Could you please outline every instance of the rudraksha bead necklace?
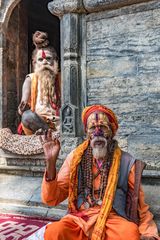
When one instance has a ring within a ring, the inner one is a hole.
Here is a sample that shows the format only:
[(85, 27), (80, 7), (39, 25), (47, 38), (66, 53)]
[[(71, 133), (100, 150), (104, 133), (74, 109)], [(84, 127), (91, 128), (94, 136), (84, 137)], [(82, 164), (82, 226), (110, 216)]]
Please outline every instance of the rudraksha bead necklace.
[[(96, 163), (97, 167), (97, 171), (94, 175), (92, 169), (93, 163), (93, 159), (92, 148), (89, 146), (85, 151), (82, 157), (82, 159), (80, 165), (82, 172), (80, 183), (80, 188), (79, 190), (83, 196), (84, 200), (84, 204), (85, 208), (87, 208), (92, 207), (96, 205), (101, 205), (104, 195), (107, 183), (110, 167), (112, 163), (114, 150), (115, 149), (117, 145), (117, 141), (116, 140), (112, 140), (108, 143), (107, 148), (107, 155), (103, 162), (102, 163), (101, 168), (97, 162)], [(99, 174), (101, 175), (100, 182), (100, 186), (98, 190), (94, 190), (94, 183), (95, 179), (99, 176)], [(97, 195), (97, 198), (94, 196)]]

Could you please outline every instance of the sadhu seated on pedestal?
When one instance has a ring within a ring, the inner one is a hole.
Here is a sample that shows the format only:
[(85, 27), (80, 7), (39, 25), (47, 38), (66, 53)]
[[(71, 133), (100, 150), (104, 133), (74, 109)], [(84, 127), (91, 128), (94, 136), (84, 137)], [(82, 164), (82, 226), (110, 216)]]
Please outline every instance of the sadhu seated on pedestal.
[(36, 48), (33, 52), (32, 56), (32, 60), (34, 72), (27, 75), (23, 85), (22, 94), (22, 98), (18, 108), (18, 112), (21, 116), (21, 123), (18, 128), (18, 133), (21, 134), (22, 132), (27, 135), (30, 135), (38, 131), (42, 131), (47, 130), (50, 128), (54, 131), (59, 130), (60, 118), (59, 120), (60, 98), (60, 75), (58, 72), (58, 61), (56, 52), (54, 48), (49, 45), (48, 37), (46, 33), (38, 31), (33, 35), (33, 42)]
[(113, 111), (106, 107), (101, 105), (96, 105), (85, 108), (82, 114), (82, 119), (87, 135), (86, 140), (69, 154), (63, 164), (59, 172), (56, 172), (56, 162), (60, 149), (60, 145), (57, 139), (52, 140), (52, 135), (49, 129), (46, 136), (40, 136), (43, 146), (46, 159), (46, 169), (43, 180), (42, 187), (42, 196), (43, 202), (50, 206), (55, 206), (68, 197), (68, 214), (59, 221), (48, 225), (44, 234), (44, 240), (138, 240), (159, 240), (156, 224), (153, 220), (153, 216), (149, 210), (149, 206), (144, 201), (144, 193), (140, 183), (142, 171), (145, 164), (139, 160), (135, 160), (135, 158), (128, 153), (121, 150), (117, 142), (114, 137), (118, 128), (118, 124), (117, 119)]

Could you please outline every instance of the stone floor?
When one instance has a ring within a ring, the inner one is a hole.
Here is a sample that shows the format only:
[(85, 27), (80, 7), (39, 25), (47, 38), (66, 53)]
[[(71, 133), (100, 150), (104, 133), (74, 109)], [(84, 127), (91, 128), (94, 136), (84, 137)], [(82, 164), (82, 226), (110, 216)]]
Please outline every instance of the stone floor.
[(40, 177), (32, 177), (16, 176), (12, 175), (0, 174), (0, 212), (3, 213), (11, 213), (38, 216), (42, 217), (49, 218), (59, 219), (66, 214), (67, 204), (67, 200), (62, 203), (57, 207), (51, 208), (44, 205), (41, 201), (41, 186), (42, 178)]
[[(67, 205), (67, 201), (65, 201), (56, 207), (48, 207), (41, 203), (41, 187), (42, 177), (33, 177), (19, 176), (3, 174), (0, 174), (0, 213), (10, 213), (28, 215), (33, 216), (37, 216), (47, 218), (59, 219), (66, 214)], [(157, 224), (160, 231), (160, 184), (152, 185), (145, 182), (143, 186), (145, 193), (146, 201), (151, 207), (152, 212), (155, 216), (155, 220)]]

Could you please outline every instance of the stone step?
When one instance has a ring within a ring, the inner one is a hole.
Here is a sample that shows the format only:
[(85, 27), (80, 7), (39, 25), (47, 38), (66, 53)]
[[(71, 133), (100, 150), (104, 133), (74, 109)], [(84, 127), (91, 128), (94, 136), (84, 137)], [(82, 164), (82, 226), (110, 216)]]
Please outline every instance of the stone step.
[(67, 210), (67, 201), (62, 202), (62, 203), (55, 207), (49, 207), (43, 204), (41, 200), (41, 187), (42, 177), (36, 177), (16, 176), (4, 174), (0, 174), (0, 194), (1, 192), (0, 199), (0, 212), (3, 213), (21, 214), (26, 215), (46, 218), (53, 219), (59, 219), (65, 215)]
[[(67, 201), (62, 202), (62, 203), (55, 207), (49, 207), (43, 204), (41, 200), (41, 189), (42, 177), (37, 177), (17, 176), (5, 174), (0, 174), (0, 212), (5, 213), (10, 213), (27, 215), (48, 218), (59, 219), (65, 215), (67, 210)], [(143, 184), (145, 195), (146, 204), (147, 202), (150, 206), (151, 212), (153, 213), (159, 230), (160, 232), (160, 201), (159, 203), (160, 195), (160, 181), (147, 184), (146, 181)]]
[(28, 206), (24, 204), (10, 203), (3, 202), (5, 203), (0, 202), (0, 209), (1, 213), (16, 214), (18, 214), (28, 216), (38, 217), (46, 219), (54, 220), (58, 220), (62, 218), (62, 217), (66, 215), (67, 210), (59, 208), (61, 207), (59, 206), (58, 208), (54, 207), (50, 208), (43, 206)]
[(43, 176), (44, 171), (45, 167), (33, 166), (0, 166), (0, 173), (3, 174), (8, 174), (20, 176), (40, 177)]
[[(15, 154), (4, 151), (1, 148), (0, 153), (0, 173), (4, 174), (8, 174), (26, 176), (31, 176), (39, 177), (43, 176), (44, 171), (45, 167), (45, 160), (44, 154), (31, 155), (29, 156)], [(59, 168), (60, 167), (62, 163), (62, 159), (59, 158), (57, 161), (57, 168)]]

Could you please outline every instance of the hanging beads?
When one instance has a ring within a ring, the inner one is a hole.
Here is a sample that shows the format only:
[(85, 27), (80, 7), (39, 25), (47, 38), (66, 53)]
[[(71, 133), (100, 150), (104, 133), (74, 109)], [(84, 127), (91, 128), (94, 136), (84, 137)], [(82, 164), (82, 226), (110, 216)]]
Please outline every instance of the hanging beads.
[[(117, 145), (117, 141), (116, 140), (112, 140), (108, 143), (107, 148), (107, 155), (104, 161), (95, 161), (97, 169), (97, 171), (94, 175), (92, 170), (93, 162), (92, 148), (89, 146), (85, 151), (82, 157), (81, 164), (80, 162), (81, 171), (82, 175), (81, 175), (79, 191), (83, 196), (84, 205), (85, 209), (87, 209), (96, 205), (97, 205), (101, 206), (107, 184), (108, 176), (110, 168), (112, 163), (114, 150)], [(95, 179), (99, 176), (99, 174), (101, 175), (100, 180), (100, 185), (98, 190), (94, 190), (94, 183)]]

